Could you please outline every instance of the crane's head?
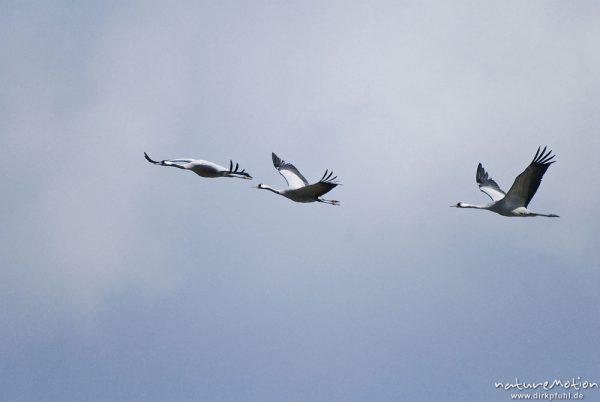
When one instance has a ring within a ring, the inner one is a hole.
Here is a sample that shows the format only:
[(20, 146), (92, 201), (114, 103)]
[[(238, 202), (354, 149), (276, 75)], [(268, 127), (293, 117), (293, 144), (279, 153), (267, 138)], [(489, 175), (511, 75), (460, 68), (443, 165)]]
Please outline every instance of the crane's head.
[(457, 204), (449, 206), (451, 207), (462, 208), (464, 207), (462, 202), (458, 202)]

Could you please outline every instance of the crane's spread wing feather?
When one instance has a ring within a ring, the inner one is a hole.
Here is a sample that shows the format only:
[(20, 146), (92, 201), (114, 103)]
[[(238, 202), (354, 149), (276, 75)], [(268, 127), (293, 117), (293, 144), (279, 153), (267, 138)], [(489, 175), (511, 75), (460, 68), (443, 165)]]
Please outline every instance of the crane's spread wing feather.
[(233, 162), (234, 161), (230, 160), (230, 165), (229, 170), (225, 172), (226, 177), (227, 176), (234, 177), (239, 177), (247, 179), (252, 179), (252, 177), (249, 173), (245, 172), (245, 169), (239, 170), (239, 163), (236, 162), (235, 166), (234, 168)]
[(483, 168), (481, 163), (478, 164), (476, 175), (476, 181), (478, 185), (480, 190), (486, 194), (494, 201), (498, 201), (505, 197), (506, 194), (498, 185), (488, 174)]
[(146, 152), (144, 152), (144, 156), (147, 161), (153, 164), (155, 164), (160, 165), (161, 163), (160, 161), (156, 161), (151, 159)]
[(287, 163), (283, 160), (278, 157), (275, 153), (272, 153), (272, 158), (274, 166), (285, 179), (290, 189), (297, 189), (308, 185), (309, 183), (305, 178), (298, 170), (293, 164)]
[(546, 153), (546, 147), (540, 152), (540, 146), (538, 149), (531, 163), (515, 180), (505, 198), (507, 202), (515, 205), (527, 207), (540, 185), (543, 176), (551, 164), (556, 161), (551, 160), (556, 156), (551, 154), (551, 149)]

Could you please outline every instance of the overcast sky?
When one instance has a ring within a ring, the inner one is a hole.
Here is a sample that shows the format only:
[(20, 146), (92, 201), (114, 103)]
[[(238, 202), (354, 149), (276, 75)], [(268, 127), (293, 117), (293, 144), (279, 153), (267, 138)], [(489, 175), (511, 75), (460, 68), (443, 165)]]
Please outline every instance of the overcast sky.
[[(458, 1), (420, 2), (385, 1), (39, 2), (0, 2), (0, 307), (0, 399), (13, 401), (352, 400), (510, 401), (509, 392), (494, 389), (494, 381), (536, 381), (576, 378), (600, 382), (600, 260), (598, 249), (600, 178), (600, 5), (594, 1)], [(487, 203), (474, 180), (479, 161), (505, 190), (532, 159), (538, 146), (549, 145), (557, 156), (529, 208), (562, 216), (558, 219), (501, 217), (488, 211), (448, 209), (455, 202)], [(281, 189), (285, 182), (272, 166), (271, 151), (295, 165), (312, 182), (332, 168), (343, 184), (328, 194), (343, 205), (299, 204), (250, 186), (262, 183)], [(226, 165), (233, 158), (256, 180), (205, 179), (188, 172), (147, 164), (143, 152), (156, 159), (199, 158)], [(600, 398), (600, 390), (588, 390), (585, 398)]]

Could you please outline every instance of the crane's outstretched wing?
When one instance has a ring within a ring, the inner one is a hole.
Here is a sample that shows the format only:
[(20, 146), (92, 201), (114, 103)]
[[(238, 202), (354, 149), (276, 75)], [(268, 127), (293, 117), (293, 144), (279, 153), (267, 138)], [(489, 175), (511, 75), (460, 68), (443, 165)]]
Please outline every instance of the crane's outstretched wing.
[(498, 201), (505, 197), (506, 194), (491, 177), (489, 177), (487, 172), (483, 168), (481, 163), (478, 164), (476, 175), (476, 181), (478, 185), (480, 190), (486, 194), (494, 201)]
[(177, 163), (192, 163), (196, 160), (194, 159), (189, 158), (186, 158), (182, 159), (171, 159), (166, 161)]
[(337, 176), (333, 177), (333, 172), (326, 171), (320, 180), (316, 183), (304, 186), (303, 188), (299, 190), (308, 195), (312, 195), (318, 198), (319, 197), (327, 193), (340, 184), (334, 180), (338, 177)]
[(272, 153), (272, 158), (274, 166), (285, 179), (290, 189), (297, 189), (308, 185), (308, 182), (295, 166), (291, 164), (286, 162), (278, 157), (275, 153)]
[(171, 166), (173, 166), (168, 164), (171, 163), (182, 163), (180, 162), (186, 163), (190, 163), (194, 161), (194, 159), (167, 159), (160, 161), (155, 161), (151, 159), (150, 158), (147, 153), (144, 152), (144, 157), (148, 162), (153, 163), (156, 165)]
[(506, 202), (517, 205), (527, 207), (539, 187), (543, 176), (550, 165), (555, 162), (551, 160), (556, 156), (551, 154), (551, 149), (546, 153), (546, 147), (540, 152), (540, 146), (538, 149), (531, 163), (515, 180), (512, 186), (505, 197)]
[(155, 164), (160, 165), (161, 163), (160, 161), (156, 161), (151, 159), (146, 152), (144, 152), (144, 156), (147, 161), (153, 164)]

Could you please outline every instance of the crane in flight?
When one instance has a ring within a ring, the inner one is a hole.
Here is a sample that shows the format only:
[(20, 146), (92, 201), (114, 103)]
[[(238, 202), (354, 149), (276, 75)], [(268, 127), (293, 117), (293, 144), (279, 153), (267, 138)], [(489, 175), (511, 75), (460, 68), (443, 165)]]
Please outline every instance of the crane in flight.
[(541, 152), (539, 147), (532, 161), (529, 165), (515, 180), (512, 186), (506, 194), (484, 169), (481, 163), (477, 166), (476, 181), (481, 191), (488, 195), (494, 202), (487, 204), (479, 205), (460, 202), (450, 207), (465, 208), (471, 208), (488, 210), (504, 216), (515, 217), (532, 217), (536, 216), (553, 217), (558, 217), (558, 215), (536, 213), (526, 208), (527, 207), (540, 185), (542, 178), (546, 171), (553, 162), (555, 155), (551, 155), (551, 149), (546, 153), (546, 146)]
[(338, 177), (333, 177), (333, 172), (326, 171), (320, 180), (316, 183), (310, 184), (294, 165), (287, 163), (281, 159), (274, 153), (272, 153), (272, 159), (274, 166), (284, 178), (288, 185), (288, 189), (278, 190), (264, 184), (260, 184), (255, 188), (268, 190), (285, 197), (293, 201), (302, 203), (317, 202), (326, 203), (332, 205), (339, 205), (339, 201), (335, 200), (327, 200), (320, 197), (324, 195), (340, 184), (334, 180)]
[(233, 177), (245, 179), (252, 179), (252, 176), (245, 172), (245, 169), (239, 170), (239, 165), (237, 162), (234, 167), (233, 163), (230, 159), (230, 165), (229, 169), (209, 161), (194, 159), (176, 159), (157, 161), (152, 160), (144, 151), (145, 160), (153, 164), (163, 166), (168, 166), (191, 171), (202, 177), (212, 178), (225, 177)]

